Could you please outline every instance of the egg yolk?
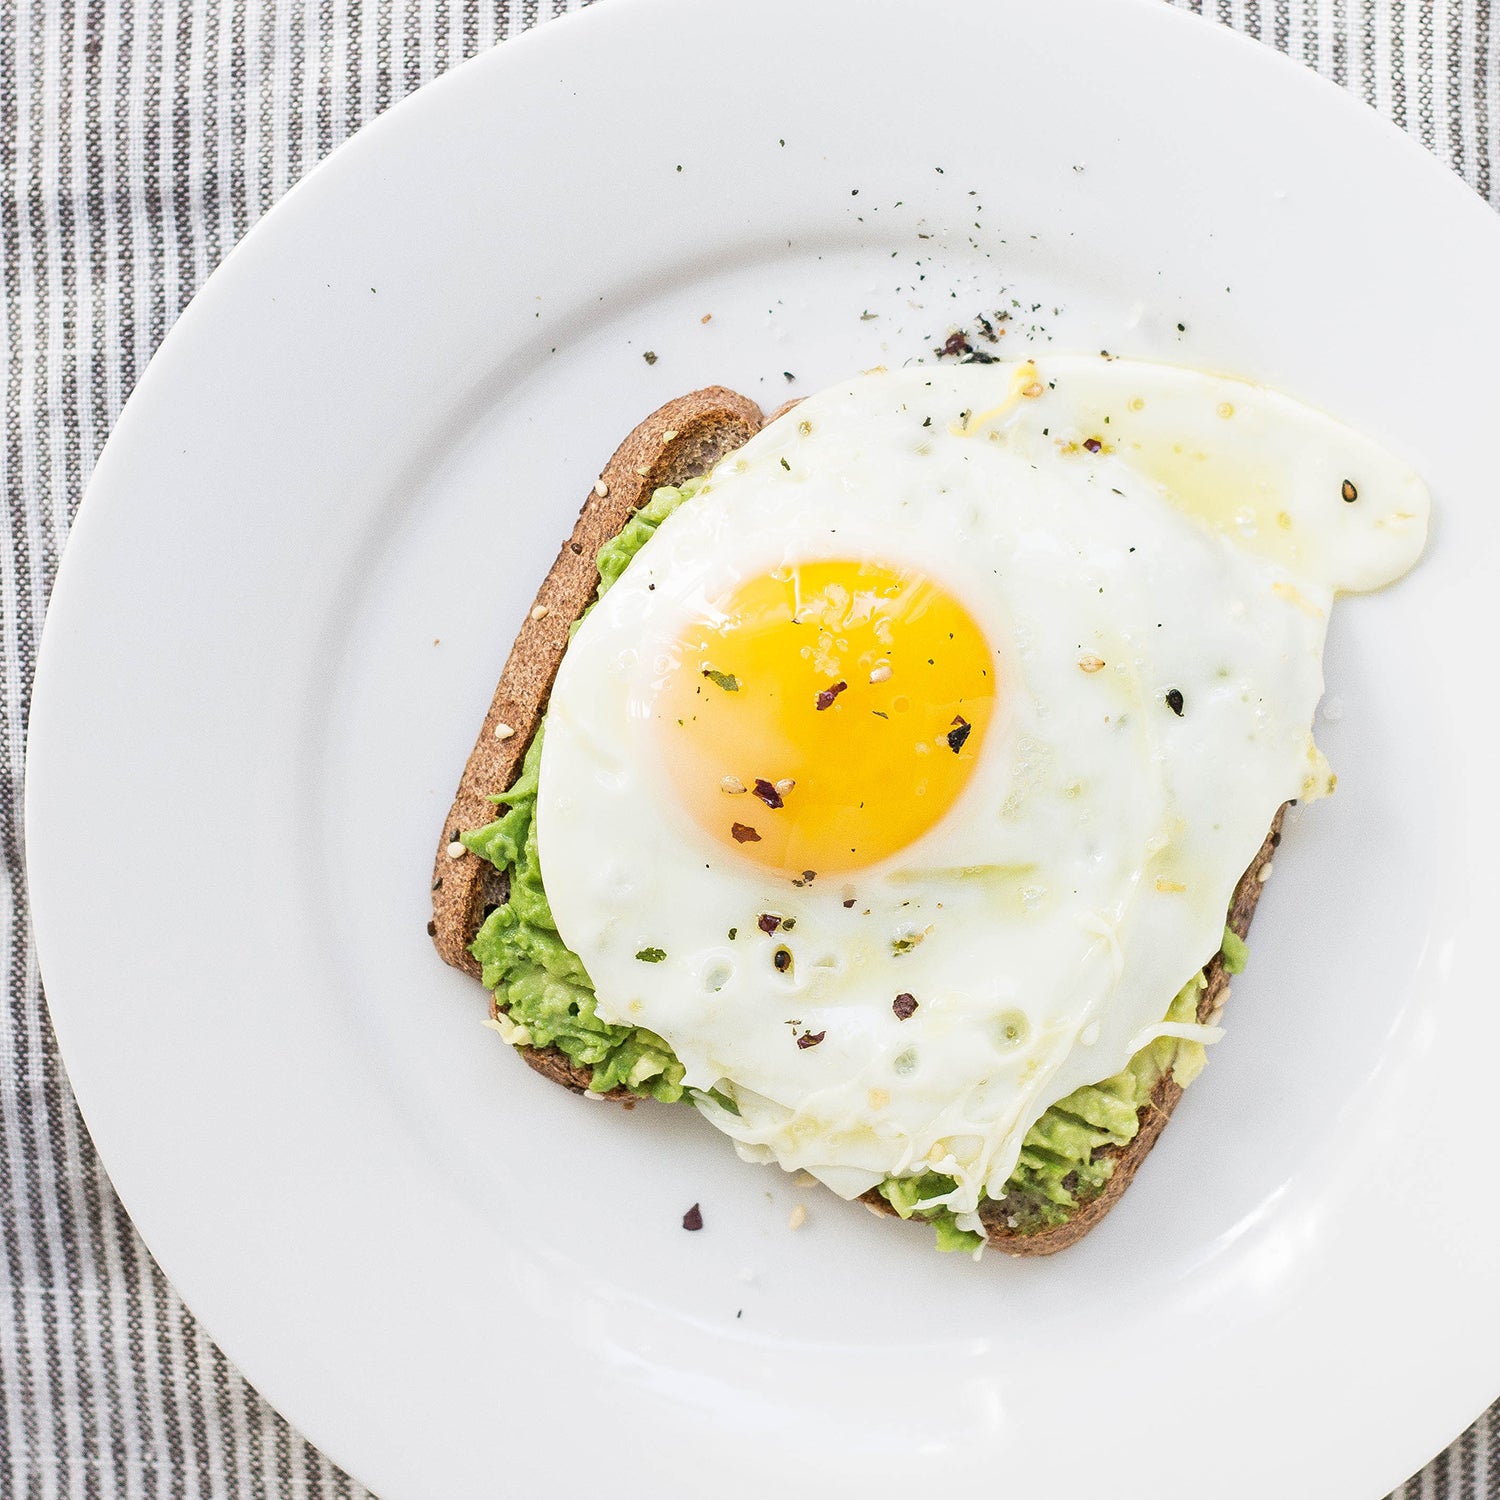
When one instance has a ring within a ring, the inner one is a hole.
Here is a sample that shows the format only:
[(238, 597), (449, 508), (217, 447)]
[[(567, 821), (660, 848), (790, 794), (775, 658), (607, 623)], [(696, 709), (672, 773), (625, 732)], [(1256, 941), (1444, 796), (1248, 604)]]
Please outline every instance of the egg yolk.
[(689, 810), (705, 831), (740, 856), (795, 878), (854, 870), (880, 861), (902, 849), (940, 821), (959, 796), (976, 763), (996, 702), (995, 657), (973, 619), (957, 600), (926, 574), (871, 561), (832, 560), (803, 563), (749, 579), (690, 624), (659, 687), (656, 708), (669, 774)]

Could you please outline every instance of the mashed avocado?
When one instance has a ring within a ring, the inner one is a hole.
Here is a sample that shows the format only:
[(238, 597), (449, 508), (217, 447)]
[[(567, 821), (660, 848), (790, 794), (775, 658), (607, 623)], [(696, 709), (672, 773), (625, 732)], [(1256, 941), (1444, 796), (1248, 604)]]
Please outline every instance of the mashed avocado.
[[(560, 939), (543, 886), (535, 836), (535, 806), (545, 722), (538, 728), (513, 787), (494, 799), (504, 809), (496, 822), (461, 835), (465, 847), (510, 874), (509, 900), (489, 914), (469, 949), (483, 967), (483, 984), (502, 995), (504, 1010), (496, 1025), (516, 1046), (556, 1047), (577, 1064), (591, 1069), (590, 1090), (602, 1093), (619, 1087), (666, 1102), (682, 1099), (684, 1069), (664, 1040), (646, 1029), (611, 1025), (596, 1015), (594, 990), (581, 962)], [(1103, 1148), (1125, 1146), (1137, 1135), (1141, 1109), (1168, 1068), (1184, 1087), (1203, 1068), (1204, 1052), (1199, 1043), (1162, 1037), (1138, 1052), (1119, 1075), (1076, 1091), (1049, 1108), (1029, 1131), (1004, 1196), (1008, 1220), (1022, 1234), (1062, 1223), (1102, 1190), (1114, 1171), (1115, 1155)], [(933, 1224), (939, 1249), (973, 1251), (983, 1242), (979, 1234), (959, 1228), (951, 1209), (918, 1207), (955, 1186), (948, 1177), (929, 1175), (888, 1179), (877, 1189), (902, 1218), (919, 1217)], [(597, 554), (601, 595), (613, 585), (663, 520), (696, 491), (699, 480), (677, 488), (662, 487)], [(1204, 978), (1196, 973), (1167, 1009), (1168, 1021), (1193, 1021)], [(1226, 929), (1223, 945), (1225, 968), (1233, 974), (1243, 970), (1245, 943)]]

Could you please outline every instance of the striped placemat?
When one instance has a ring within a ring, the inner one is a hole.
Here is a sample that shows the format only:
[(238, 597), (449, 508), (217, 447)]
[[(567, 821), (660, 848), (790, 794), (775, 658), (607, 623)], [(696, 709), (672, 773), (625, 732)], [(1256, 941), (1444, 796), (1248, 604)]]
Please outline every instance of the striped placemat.
[[(20, 818), (24, 734), (39, 626), (71, 518), (105, 436), (155, 347), (215, 264), (302, 173), (388, 104), (465, 58), (582, 3), (567, 0), (0, 0), (0, 304), (5, 318), (3, 484), (8, 523), (0, 543), (0, 959), (8, 1002), (0, 1039), (0, 1495), (282, 1500), (367, 1495), (285, 1423), (222, 1357), (157, 1269), (117, 1200), (79, 1117), (46, 1020), (26, 915)], [(1175, 0), (1271, 44), (1351, 90), (1421, 141), (1499, 208), (1489, 146), (1500, 119), (1500, 52), (1488, 0)], [(1500, 1500), (1500, 1404), (1398, 1493), (1402, 1500)]]

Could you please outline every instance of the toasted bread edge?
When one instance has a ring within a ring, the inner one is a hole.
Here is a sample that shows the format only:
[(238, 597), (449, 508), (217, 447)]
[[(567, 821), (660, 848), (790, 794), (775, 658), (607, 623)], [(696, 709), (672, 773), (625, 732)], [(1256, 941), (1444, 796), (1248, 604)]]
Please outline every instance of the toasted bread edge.
[[(650, 414), (623, 440), (588, 493), (575, 524), (522, 621), (444, 823), (432, 875), (432, 919), (427, 930), (444, 962), (478, 978), (481, 969), (468, 950), (487, 912), (508, 898), (508, 875), (456, 844), (460, 832), (484, 826), (497, 815), (492, 798), (511, 786), (541, 719), (572, 627), (594, 597), (598, 584), (597, 553), (659, 486), (679, 484), (707, 472), (723, 456), (741, 446), (764, 425), (757, 403), (727, 388), (713, 386), (673, 399)], [(558, 1049), (522, 1049), (523, 1056), (538, 1071), (578, 1093), (586, 1091), (591, 1072), (574, 1064)], [(626, 1090), (617, 1090), (607, 1097), (634, 1098)]]

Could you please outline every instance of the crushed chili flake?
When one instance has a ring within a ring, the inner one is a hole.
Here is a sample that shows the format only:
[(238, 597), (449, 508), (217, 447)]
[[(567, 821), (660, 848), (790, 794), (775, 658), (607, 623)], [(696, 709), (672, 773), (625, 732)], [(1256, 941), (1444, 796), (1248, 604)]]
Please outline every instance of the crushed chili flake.
[(776, 786), (764, 778), (756, 778), (753, 787), (754, 795), (762, 801), (769, 809), (776, 810), (784, 808), (784, 801)]
[(893, 1010), (898, 1019), (904, 1020), (909, 1018), (918, 1007), (918, 1003), (910, 993), (903, 992), (895, 997), (893, 1004)]
[(1085, 440), (1082, 446), (1092, 454), (1096, 454), (1100, 452), (1102, 448), (1102, 444), (1099, 439), (1091, 437)]
[(760, 842), (760, 836), (754, 827), (736, 822), (732, 824), (731, 831), (733, 837), (737, 843), (754, 842)]
[(956, 357), (972, 352), (970, 344), (964, 332), (957, 331), (949, 335), (939, 353), (944, 356)]
[(700, 1205), (696, 1203), (682, 1216), (682, 1227), (689, 1231), (697, 1231), (703, 1228), (704, 1222)]
[(757, 926), (768, 935), (774, 934), (781, 923), (781, 918), (774, 914), (764, 913), (757, 918)]
[(817, 1045), (823, 1041), (827, 1031), (815, 1033), (805, 1032), (796, 1038), (796, 1043), (799, 1049), (806, 1049)]
[(842, 680), (836, 682), (830, 687), (819, 692), (816, 699), (816, 708), (819, 712), (830, 707), (839, 694), (847, 689), (847, 683)]
[(855, 898), (850, 898), (843, 900), (842, 905), (847, 909), (852, 908), (855, 904)]
[(1168, 691), (1165, 698), (1167, 705), (1177, 717), (1182, 717), (1184, 709), (1184, 695), (1176, 688)]
[(950, 749), (956, 754), (960, 752), (967, 739), (972, 731), (972, 725), (960, 716), (955, 719), (955, 726), (944, 736)]

